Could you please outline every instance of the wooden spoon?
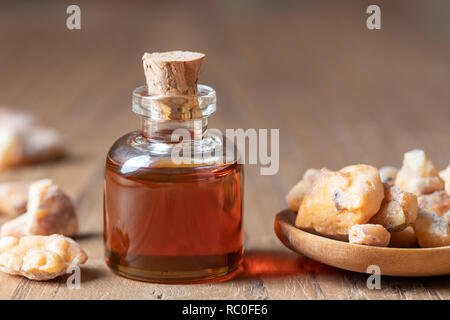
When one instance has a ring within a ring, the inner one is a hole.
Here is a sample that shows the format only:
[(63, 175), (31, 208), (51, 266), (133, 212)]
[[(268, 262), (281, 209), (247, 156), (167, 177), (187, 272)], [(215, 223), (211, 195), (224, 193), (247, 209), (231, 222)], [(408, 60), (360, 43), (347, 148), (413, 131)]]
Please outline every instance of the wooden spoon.
[(379, 267), (382, 275), (399, 276), (433, 276), (450, 274), (450, 246), (433, 248), (411, 248), (413, 249), (376, 247), (353, 244), (328, 238), (310, 233), (296, 228), (294, 224), (296, 213), (289, 210), (285, 210), (277, 214), (274, 226), (275, 232), (283, 244), (292, 250), (322, 263), (347, 270), (364, 273), (372, 273), (373, 271), (368, 270), (368, 266), (375, 265)]

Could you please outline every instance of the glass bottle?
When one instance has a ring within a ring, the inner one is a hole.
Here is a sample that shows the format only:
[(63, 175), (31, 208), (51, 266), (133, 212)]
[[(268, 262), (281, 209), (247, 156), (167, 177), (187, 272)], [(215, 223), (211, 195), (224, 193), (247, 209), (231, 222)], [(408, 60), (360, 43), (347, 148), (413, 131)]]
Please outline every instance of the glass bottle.
[(104, 238), (106, 263), (113, 271), (128, 278), (161, 283), (188, 283), (224, 280), (238, 273), (243, 257), (243, 232), (242, 219), (243, 197), (243, 166), (239, 163), (237, 150), (232, 142), (225, 139), (222, 135), (207, 129), (208, 118), (216, 109), (216, 92), (210, 87), (198, 84), (198, 93), (194, 96), (174, 96), (148, 95), (146, 85), (133, 91), (133, 111), (141, 116), (141, 130), (129, 133), (117, 140), (109, 151), (106, 162), (104, 196)]

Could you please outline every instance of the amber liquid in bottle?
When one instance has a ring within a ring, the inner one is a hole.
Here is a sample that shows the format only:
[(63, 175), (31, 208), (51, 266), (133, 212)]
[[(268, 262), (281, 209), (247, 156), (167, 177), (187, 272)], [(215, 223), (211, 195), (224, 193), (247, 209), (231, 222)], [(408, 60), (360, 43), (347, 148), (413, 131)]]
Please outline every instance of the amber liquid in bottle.
[(236, 272), (241, 264), (243, 255), (242, 202), (243, 166), (237, 163), (207, 166), (174, 165), (153, 163), (150, 167), (143, 167), (130, 173), (123, 173), (121, 169), (123, 164), (116, 162), (108, 156), (105, 174), (104, 233), (106, 262), (111, 269), (125, 277), (153, 282), (174, 283), (198, 282), (224, 279)]

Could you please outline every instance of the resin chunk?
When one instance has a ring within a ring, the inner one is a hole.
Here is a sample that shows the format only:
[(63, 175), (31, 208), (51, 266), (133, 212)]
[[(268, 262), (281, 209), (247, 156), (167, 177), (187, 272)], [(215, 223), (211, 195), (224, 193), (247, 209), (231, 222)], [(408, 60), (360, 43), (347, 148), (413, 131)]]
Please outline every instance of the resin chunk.
[(413, 248), (418, 247), (417, 237), (413, 227), (412, 226), (408, 226), (408, 227), (401, 231), (395, 232), (390, 232), (391, 236), (391, 239), (389, 245), (390, 247), (401, 248)]
[(447, 212), (447, 213), (443, 215), (443, 218), (448, 222), (446, 223), (450, 224), (450, 211)]
[(28, 199), (28, 193), (30, 182), (18, 182), (4, 183), (0, 184), (0, 215), (5, 215), (11, 217), (15, 217), (25, 212)]
[(443, 216), (449, 212), (450, 212), (450, 196), (446, 192), (442, 190), (443, 191), (437, 191), (431, 194), (423, 195), (419, 197), (419, 204), (420, 208), (428, 210), (436, 213), (441, 216)]
[(0, 129), (0, 169), (44, 161), (52, 160), (61, 157), (65, 152), (63, 147), (61, 138), (59, 133), (52, 129), (46, 128), (40, 128), (35, 127), (25, 130), (9, 130)]
[(408, 152), (404, 156), (403, 165), (397, 176), (395, 183), (395, 186), (405, 191), (416, 194), (418, 196), (422, 194), (427, 194), (444, 188), (444, 184), (433, 164), (426, 156), (425, 152), (422, 150), (413, 150)]
[(33, 116), (23, 112), (5, 108), (0, 108), (0, 170), (21, 165), (59, 158), (65, 154), (65, 150), (62, 137), (60, 133), (53, 129), (40, 125)]
[(420, 209), (414, 227), (420, 247), (425, 248), (431, 247), (450, 246), (450, 230), (448, 222), (442, 217), (441, 217), (436, 213), (431, 211)]
[(84, 250), (74, 241), (61, 235), (53, 235), (51, 236), (26, 236), (21, 238), (13, 237), (7, 237), (0, 239), (0, 270), (6, 273), (14, 275), (20, 275), (33, 280), (49, 280), (65, 274), (69, 267), (84, 264), (88, 258)]
[(446, 193), (450, 196), (450, 166), (449, 164), (448, 168), (442, 171), (440, 171), (439, 175), (445, 183), (445, 189)]
[(394, 185), (399, 169), (391, 166), (386, 166), (379, 169), (381, 179), (384, 184), (387, 184), (391, 186)]
[(354, 244), (358, 244), (372, 246), (385, 247), (389, 245), (391, 235), (383, 226), (376, 224), (357, 224), (350, 227), (349, 238), (349, 242)]
[(27, 209), (26, 213), (8, 222), (3, 225), (0, 232), (2, 237), (9, 236), (19, 237), (29, 235), (41, 235), (62, 234), (68, 236), (74, 235), (78, 229), (77, 217), (72, 203), (69, 197), (56, 185), (50, 179), (46, 179), (35, 182), (30, 185)]
[(418, 203), (416, 195), (401, 190), (395, 186), (391, 187), (385, 184), (385, 196), (382, 203), (381, 208), (379, 211), (369, 222), (373, 224), (380, 224), (390, 231), (400, 231), (416, 221), (418, 210)]
[(37, 122), (35, 117), (30, 114), (26, 112), (16, 110), (10, 107), (5, 106), (1, 105), (0, 108), (0, 128), (23, 128), (31, 126)]
[(305, 195), (311, 190), (314, 183), (317, 179), (321, 171), (317, 169), (308, 169), (305, 173), (302, 180), (297, 183), (289, 192), (286, 196), (286, 200), (291, 210), (298, 211), (301, 204)]
[(365, 224), (377, 213), (380, 208), (384, 195), (384, 191), (379, 172), (376, 168), (366, 165), (355, 165), (346, 167), (339, 171), (333, 172), (326, 169), (322, 169), (318, 179), (314, 184), (313, 189), (305, 197), (298, 212), (295, 225), (299, 228), (304, 229), (312, 229), (320, 233), (328, 235), (344, 235), (348, 234), (351, 227), (356, 224)]

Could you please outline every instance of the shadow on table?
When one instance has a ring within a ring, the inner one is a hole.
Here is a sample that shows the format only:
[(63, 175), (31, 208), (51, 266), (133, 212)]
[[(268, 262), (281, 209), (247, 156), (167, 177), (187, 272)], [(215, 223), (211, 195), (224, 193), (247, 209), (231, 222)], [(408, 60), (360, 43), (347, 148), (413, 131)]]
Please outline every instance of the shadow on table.
[(85, 232), (87, 233), (82, 233), (76, 234), (73, 238), (74, 240), (79, 241), (94, 239), (102, 239), (103, 237), (103, 233), (101, 232)]
[(298, 274), (329, 274), (336, 273), (337, 269), (325, 265), (301, 256), (294, 254), (277, 251), (250, 251), (245, 254), (243, 265), (243, 272), (236, 278), (239, 279), (263, 278), (291, 276)]
[(110, 272), (110, 270), (106, 268), (86, 267), (86, 266), (82, 268), (81, 282), (84, 283), (96, 280), (100, 278), (108, 276)]

